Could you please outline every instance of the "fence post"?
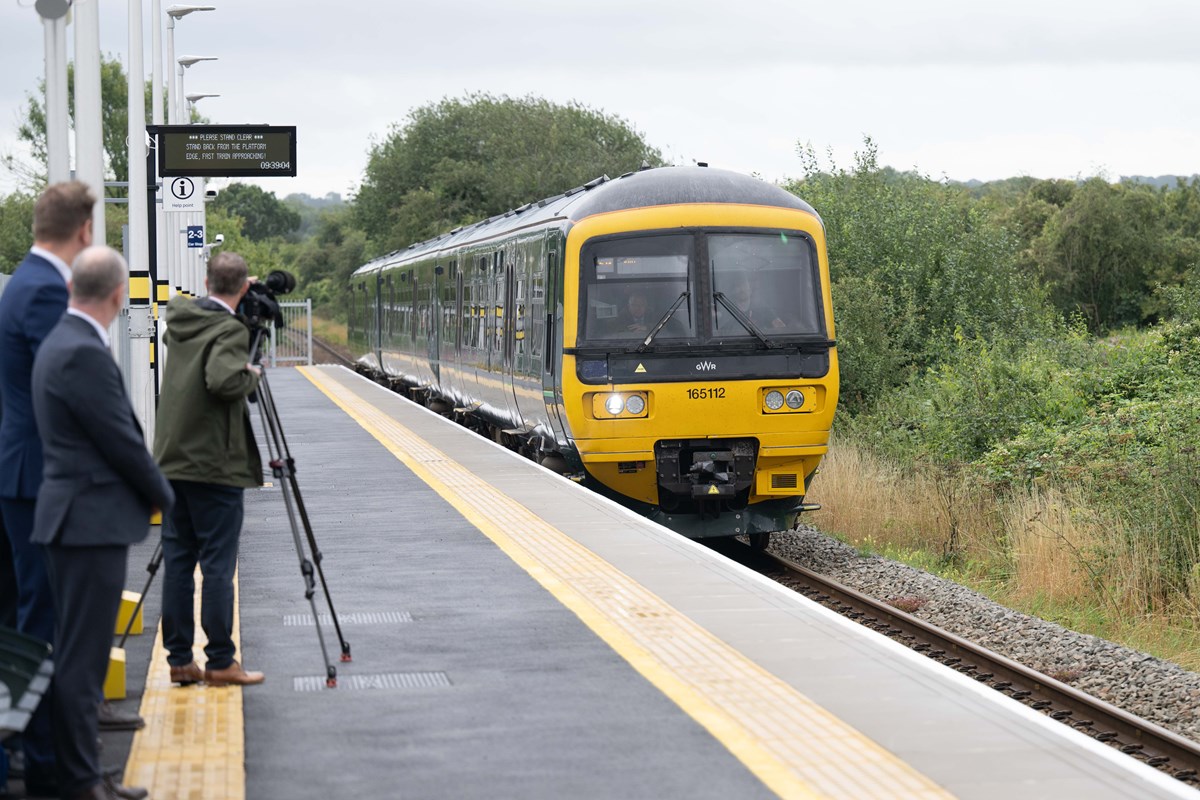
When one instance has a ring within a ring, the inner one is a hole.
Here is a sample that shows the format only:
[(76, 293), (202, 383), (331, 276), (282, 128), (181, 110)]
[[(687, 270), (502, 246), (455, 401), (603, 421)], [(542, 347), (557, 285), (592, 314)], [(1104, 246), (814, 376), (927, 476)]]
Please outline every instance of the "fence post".
[(307, 365), (312, 366), (313, 342), (313, 323), (311, 298), (306, 298), (305, 303), (307, 322)]

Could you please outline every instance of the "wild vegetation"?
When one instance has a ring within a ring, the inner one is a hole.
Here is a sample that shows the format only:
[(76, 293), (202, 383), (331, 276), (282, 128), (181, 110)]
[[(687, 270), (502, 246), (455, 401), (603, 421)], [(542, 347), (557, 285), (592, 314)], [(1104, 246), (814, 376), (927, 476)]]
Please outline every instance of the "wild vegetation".
[[(1086, 630), (1155, 650), (1198, 669), (1200, 661), (1200, 406), (1200, 179), (1153, 183), (1017, 178), (968, 187), (882, 166), (869, 139), (850, 166), (825, 165), (809, 147), (800, 150), (805, 177), (786, 186), (820, 210), (828, 232), (843, 393), (833, 445), (810, 498), (824, 504), (814, 522), (865, 549), (886, 552), (969, 583), (1003, 601)], [(339, 320), (348, 274), (373, 257), (441, 232), (571, 188), (595, 177), (662, 163), (662, 156), (622, 119), (580, 106), (475, 94), (419, 107), (371, 148), (359, 191), (353, 199), (276, 198), (271, 192), (234, 183), (209, 206), (208, 225), (261, 272), (290, 268), (326, 319)], [(38, 163), (25, 190), (0, 199), (0, 268), (11, 269), (27, 248)], [(120, 241), (123, 208), (109, 205), (109, 241)], [(26, 129), (37, 144), (37, 101), (31, 96)], [(110, 177), (117, 179), (123, 162), (110, 157)], [(110, 125), (124, 127), (115, 104)]]
[(837, 420), (836, 440), (811, 498), (825, 504), (817, 523), (866, 548), (884, 550), (964, 579), (1008, 602), (1097, 633), (1148, 643), (1195, 667), (1200, 615), (1200, 410), (1195, 403), (1200, 377), (1200, 283), (1195, 274), (1200, 218), (1200, 179), (1160, 188), (1103, 181), (1017, 181), (971, 189), (880, 167), (869, 140), (851, 168), (823, 170), (806, 150), (807, 176), (790, 187), (820, 209), (828, 229), (846, 413)]

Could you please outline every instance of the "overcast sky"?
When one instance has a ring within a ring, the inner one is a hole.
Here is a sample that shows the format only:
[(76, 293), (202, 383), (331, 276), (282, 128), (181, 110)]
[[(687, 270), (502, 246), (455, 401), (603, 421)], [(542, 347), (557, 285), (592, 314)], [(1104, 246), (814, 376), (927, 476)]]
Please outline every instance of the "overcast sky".
[[(625, 118), (673, 163), (700, 161), (774, 180), (802, 174), (796, 142), (807, 142), (847, 166), (866, 134), (876, 140), (882, 163), (949, 179), (1147, 175), (1200, 173), (1200, 8), (1198, 0), (1009, 0), (981, 5), (963, 0), (851, 0), (821, 4), (797, 0), (615, 0), (589, 4), (546, 0), (342, 3), (330, 0), (205, 0), (218, 8), (177, 22), (176, 53), (219, 57), (188, 70), (185, 91), (221, 93), (198, 106), (215, 124), (263, 123), (298, 126), (298, 177), (259, 181), (278, 195), (351, 193), (360, 181), (370, 145), (404, 122), (411, 108), (475, 91), (573, 101)], [(0, 152), (21, 152), (14, 137), (25, 99), (43, 75), (43, 28), (30, 0), (0, 0)], [(127, 1), (102, 0), (101, 49), (127, 61)], [(150, 0), (146, 0), (146, 69), (150, 69)], [(0, 193), (14, 189), (12, 177), (0, 174)]]

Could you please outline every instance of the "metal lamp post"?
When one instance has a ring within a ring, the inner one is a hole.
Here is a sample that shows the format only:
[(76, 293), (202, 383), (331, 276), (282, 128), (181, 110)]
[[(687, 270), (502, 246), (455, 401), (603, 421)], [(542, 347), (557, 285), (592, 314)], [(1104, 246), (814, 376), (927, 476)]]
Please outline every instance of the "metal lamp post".
[[(214, 6), (180, 5), (172, 5), (165, 10), (168, 16), (167, 29), (168, 33), (167, 42), (168, 49), (167, 62), (169, 66), (168, 86), (168, 115), (170, 124), (182, 124), (183, 120), (178, 119), (182, 112), (183, 103), (179, 100), (182, 94), (175, 81), (174, 30), (176, 20), (194, 12), (215, 10)], [(154, 23), (157, 25), (157, 16)]]
[(46, 99), (47, 161), (49, 183), (67, 180), (69, 176), (69, 154), (67, 65), (66, 42), (66, 15), (70, 8), (71, 0), (36, 0), (35, 9), (43, 21), (44, 31)]
[(190, 124), (191, 120), (186, 107), (184, 86), (185, 70), (197, 63), (204, 61), (217, 61), (217, 57), (185, 55), (177, 58), (178, 68), (177, 84), (179, 95), (178, 99), (179, 105), (179, 118), (176, 124)]
[(220, 94), (212, 93), (189, 93), (184, 96), (187, 101), (187, 117), (191, 119), (194, 109), (195, 103), (203, 99), (220, 97)]

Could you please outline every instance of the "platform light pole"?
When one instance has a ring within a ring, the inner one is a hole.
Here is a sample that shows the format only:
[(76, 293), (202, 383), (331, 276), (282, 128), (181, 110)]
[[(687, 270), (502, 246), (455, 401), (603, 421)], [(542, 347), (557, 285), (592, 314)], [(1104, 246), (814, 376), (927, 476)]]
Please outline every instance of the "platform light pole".
[[(167, 115), (169, 125), (184, 124), (191, 121), (182, 119), (183, 110), (182, 89), (176, 82), (176, 70), (179, 69), (175, 55), (174, 34), (176, 21), (193, 13), (217, 10), (212, 5), (183, 5), (175, 4), (166, 8), (167, 20), (167, 58), (168, 82)], [(165, 256), (169, 295), (173, 295), (182, 291), (190, 291), (193, 287), (184, 288), (185, 279), (183, 246), (187, 243), (181, 239), (177, 225), (171, 225), (176, 230), (168, 230), (164, 214), (160, 252)], [(158, 16), (154, 15), (155, 24), (158, 25)]]
[(202, 61), (217, 61), (219, 57), (206, 56), (184, 55), (177, 59), (178, 67), (177, 84), (179, 95), (179, 115), (180, 119), (177, 124), (191, 124), (191, 119), (186, 107), (184, 86), (185, 70)]
[(170, 73), (168, 77), (168, 115), (170, 124), (184, 124), (184, 120), (180, 119), (182, 112), (181, 91), (175, 82), (176, 59), (174, 53), (174, 32), (176, 20), (195, 12), (216, 10), (214, 6), (183, 5), (172, 5), (165, 10), (168, 16), (167, 29), (168, 34), (167, 41), (167, 62)]
[(35, 8), (43, 22), (44, 34), (46, 95), (47, 162), (49, 183), (53, 183), (68, 180), (70, 171), (69, 154), (67, 65), (66, 42), (66, 17), (71, 5), (70, 0), (36, 0)]
[(76, 5), (74, 10), (75, 42), (75, 132), (76, 176), (90, 187), (97, 200), (93, 207), (93, 242), (98, 245), (106, 244), (105, 216), (104, 157), (101, 100), (101, 65), (99, 39), (99, 5), (97, 0), (87, 0)]
[(128, 204), (129, 213), (128, 260), (130, 269), (128, 326), (130, 338), (130, 360), (128, 367), (130, 398), (148, 441), (153, 441), (155, 417), (155, 390), (151, 364), (151, 346), (155, 339), (155, 325), (151, 313), (151, 287), (149, 264), (149, 233), (147, 187), (147, 157), (145, 116), (142, 0), (128, 0), (128, 96), (127, 100), (128, 166), (129, 173)]
[(215, 93), (188, 93), (185, 97), (188, 104), (187, 112), (189, 119), (191, 116), (196, 102), (203, 99), (220, 97), (222, 95)]

